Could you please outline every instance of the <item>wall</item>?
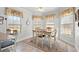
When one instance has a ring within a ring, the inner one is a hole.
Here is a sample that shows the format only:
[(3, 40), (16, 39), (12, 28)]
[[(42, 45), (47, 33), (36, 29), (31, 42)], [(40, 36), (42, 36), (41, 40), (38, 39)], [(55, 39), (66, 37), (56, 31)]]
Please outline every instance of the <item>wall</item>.
[[(32, 37), (32, 13), (25, 9), (18, 7), (14, 8), (16, 7), (12, 8), (15, 9), (19, 11), (23, 12), (23, 19), (21, 21), (21, 31), (17, 36), (17, 42), (28, 38)], [(6, 31), (6, 22), (4, 20), (4, 23), (2, 27), (0, 25), (0, 31), (2, 28), (2, 32)], [(0, 8), (0, 15), (4, 15), (4, 12), (5, 8)], [(28, 24), (27, 26), (26, 21), (28, 17), (30, 24)], [(3, 31), (3, 29), (4, 29), (4, 30)]]
[[(6, 21), (4, 19), (3, 24), (0, 25), (0, 32), (4, 32), (5, 34), (6, 30)], [(4, 11), (5, 9), (2, 7), (0, 7), (0, 16), (4, 16), (5, 18)]]
[[(32, 13), (25, 9), (21, 8), (13, 8), (22, 12), (23, 12), (23, 19), (21, 21), (21, 25), (22, 25), (21, 29), (21, 33), (19, 33), (19, 35), (17, 37), (17, 41), (19, 41), (30, 38), (31, 36), (32, 38)], [(26, 24), (26, 20), (29, 19), (29, 24)]]
[[(78, 52), (79, 50), (79, 31), (78, 22), (75, 22), (75, 46), (77, 50)], [(77, 11), (79, 8), (76, 8), (76, 13)]]

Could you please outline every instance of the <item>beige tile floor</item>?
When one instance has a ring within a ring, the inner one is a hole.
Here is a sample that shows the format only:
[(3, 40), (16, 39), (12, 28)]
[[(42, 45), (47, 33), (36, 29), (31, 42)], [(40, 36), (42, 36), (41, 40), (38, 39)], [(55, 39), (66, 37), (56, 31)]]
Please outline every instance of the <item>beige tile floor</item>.
[[(44, 45), (44, 49), (43, 47), (42, 49), (40, 45), (36, 46), (33, 42), (30, 41), (33, 39), (26, 39), (26, 40), (19, 42), (16, 44), (16, 52), (76, 52), (76, 51), (75, 47), (72, 46), (65, 43), (61, 41), (57, 40), (55, 46), (53, 45), (52, 49), (49, 49), (47, 45)], [(9, 49), (5, 50), (3, 51), (5, 52), (9, 52)]]
[(43, 51), (30, 45), (23, 42), (20, 42), (16, 44), (16, 52), (43, 52)]

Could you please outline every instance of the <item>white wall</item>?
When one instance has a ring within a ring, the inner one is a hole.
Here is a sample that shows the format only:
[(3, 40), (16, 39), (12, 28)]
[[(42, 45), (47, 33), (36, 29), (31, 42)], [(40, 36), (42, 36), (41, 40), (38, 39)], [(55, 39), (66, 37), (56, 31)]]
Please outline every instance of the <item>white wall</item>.
[[(17, 10), (23, 12), (23, 19), (21, 19), (21, 34), (20, 32), (17, 36), (17, 41), (19, 41), (32, 37), (32, 16), (31, 12), (28, 11), (28, 10), (18, 7), (14, 8), (12, 8)], [(0, 25), (0, 30), (2, 30), (2, 32), (6, 31), (6, 22), (4, 20), (4, 23), (2, 27)], [(4, 15), (4, 12), (5, 8), (0, 8), (0, 15)], [(27, 26), (26, 21), (28, 17), (30, 24), (28, 24)], [(4, 30), (3, 31), (3, 29), (4, 29)]]
[[(78, 52), (79, 50), (79, 31), (78, 22), (75, 22), (75, 46), (77, 50)], [(77, 11), (79, 8), (76, 8), (76, 12)]]
[[(22, 25), (21, 29), (21, 33), (19, 33), (19, 35), (17, 37), (17, 41), (19, 41), (30, 38), (31, 36), (32, 38), (32, 13), (25, 9), (21, 8), (13, 8), (22, 12), (23, 12), (23, 19), (21, 21), (21, 25)], [(29, 19), (29, 24), (26, 24), (26, 20)]]
[[(1, 32), (5, 33), (6, 31), (6, 21), (4, 19), (3, 24), (0, 25), (0, 32)], [(4, 10), (6, 10), (2, 7), (0, 7), (0, 16), (1, 16), (5, 17), (4, 12), (5, 14)]]

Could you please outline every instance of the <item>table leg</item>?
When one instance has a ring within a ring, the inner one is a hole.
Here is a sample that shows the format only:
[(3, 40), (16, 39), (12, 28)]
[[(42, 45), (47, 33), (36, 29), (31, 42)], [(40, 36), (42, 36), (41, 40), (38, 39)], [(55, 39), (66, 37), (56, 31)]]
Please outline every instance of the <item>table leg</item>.
[(33, 34), (33, 44), (35, 39), (34, 38), (34, 31)]
[(42, 49), (43, 47), (43, 41), (44, 37), (42, 40)]
[(36, 46), (38, 46), (38, 36), (36, 36)]

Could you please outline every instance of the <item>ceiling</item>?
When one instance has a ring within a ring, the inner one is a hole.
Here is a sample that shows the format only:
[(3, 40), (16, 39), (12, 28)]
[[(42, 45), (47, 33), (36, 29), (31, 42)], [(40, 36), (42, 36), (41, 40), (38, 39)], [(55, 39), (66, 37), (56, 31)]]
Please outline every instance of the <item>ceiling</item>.
[(41, 7), (43, 10), (44, 11), (39, 11), (38, 8), (41, 8), (39, 7), (24, 7), (24, 9), (26, 9), (33, 13), (33, 15), (40, 15), (53, 12), (53, 13), (57, 12), (55, 11), (58, 10), (58, 7)]

